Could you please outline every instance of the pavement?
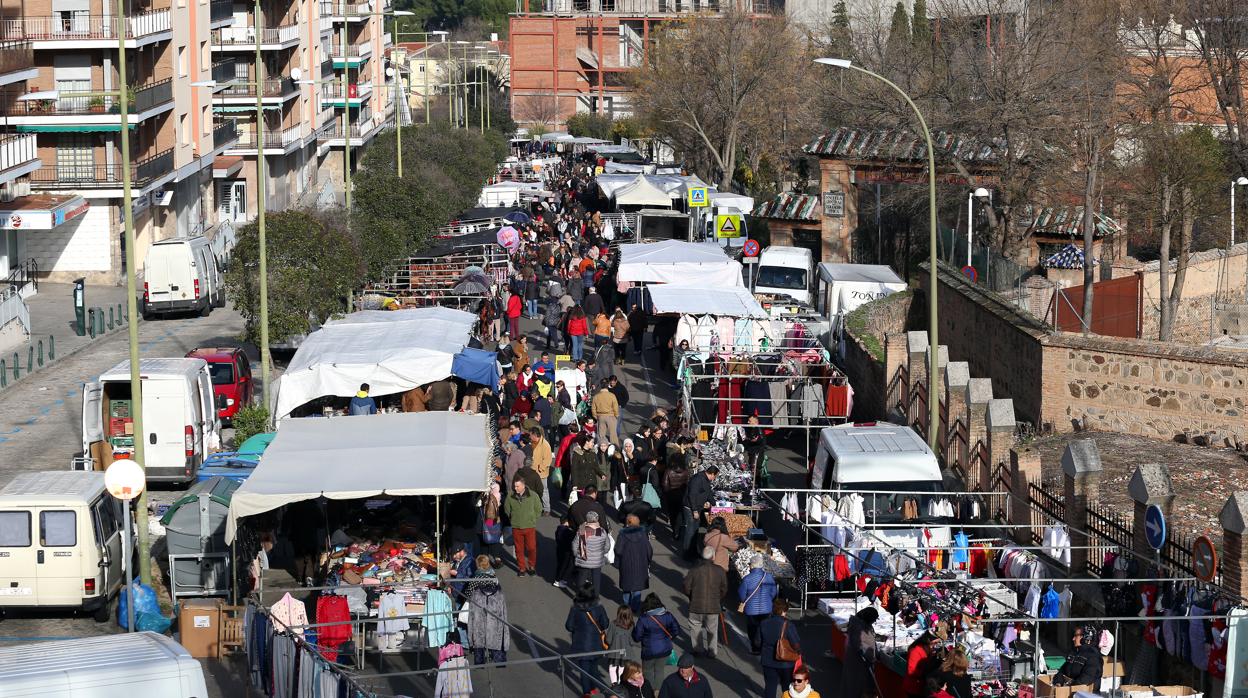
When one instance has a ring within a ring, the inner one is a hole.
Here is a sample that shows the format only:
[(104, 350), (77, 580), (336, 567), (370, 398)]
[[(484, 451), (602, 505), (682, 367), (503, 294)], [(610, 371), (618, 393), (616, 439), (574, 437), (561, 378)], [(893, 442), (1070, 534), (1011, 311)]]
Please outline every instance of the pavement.
[[(80, 450), (81, 382), (96, 376), (127, 357), (125, 333), (116, 333), (48, 370), (0, 394), (0, 486), (18, 470), (63, 469)], [(510, 552), (500, 580), (508, 601), (510, 621), (532, 635), (533, 641), (513, 631), (510, 662), (533, 657), (569, 651), (569, 635), (564, 625), (571, 604), (570, 593), (552, 586), (555, 518), (543, 518), (538, 528), (539, 577), (517, 578)], [(218, 309), (209, 318), (181, 318), (141, 323), (140, 334), (144, 356), (180, 356), (197, 346), (237, 344), (243, 320), (230, 309)], [(735, 613), (735, 580), (725, 603), (729, 640), (716, 659), (699, 658), (696, 665), (717, 696), (760, 696), (763, 687), (759, 658), (749, 654), (742, 618)], [(519, 664), (473, 671), (474, 696), (579, 696), (579, 681), (573, 665), (554, 661), (543, 664)], [(423, 651), (384, 655), (369, 652), (359, 673), (364, 684), (384, 695), (432, 696), (434, 676), (407, 673), (433, 668), (434, 656)], [(115, 622), (98, 623), (72, 613), (41, 612), (8, 616), (0, 625), (0, 647), (15, 643), (113, 633), (119, 631)], [(677, 397), (666, 376), (653, 369), (657, 355), (651, 350), (643, 365), (630, 354), (628, 364), (616, 370), (630, 392), (631, 402), (623, 409), (626, 434), (658, 406), (674, 406)], [(659, 523), (651, 575), (652, 591), (658, 594), (687, 632), (678, 642), (680, 652), (689, 651), (687, 606), (681, 583), (690, 565), (674, 556), (671, 534)], [(803, 655), (814, 672), (814, 688), (826, 696), (837, 696), (839, 669), (825, 654), (830, 637), (830, 622), (816, 613), (790, 612), (802, 638)], [(244, 664), (238, 657), (203, 661), (211, 698), (253, 694), (243, 680)], [(769, 466), (777, 486), (801, 487), (806, 475), (804, 447), (799, 436), (788, 448), (772, 447)], [(762, 514), (761, 523), (791, 555), (798, 532), (771, 513)], [(621, 600), (615, 569), (604, 569), (603, 602), (610, 617)], [(272, 604), (294, 581), (275, 569), (266, 580), (265, 604)], [(540, 352), (537, 322), (524, 320), (534, 352)], [(172, 500), (180, 491), (166, 488), (151, 493), (156, 502)]]

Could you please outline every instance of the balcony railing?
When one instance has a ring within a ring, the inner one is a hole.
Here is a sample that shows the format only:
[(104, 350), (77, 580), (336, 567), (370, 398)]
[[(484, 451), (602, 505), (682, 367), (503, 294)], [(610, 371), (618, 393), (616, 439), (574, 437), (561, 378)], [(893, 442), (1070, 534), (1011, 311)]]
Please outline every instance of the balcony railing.
[[(377, 122), (367, 116), (364, 120), (355, 122), (350, 125), (349, 131), (352, 138), (361, 138), (373, 132), (377, 127)], [(318, 133), (319, 140), (338, 139), (342, 138), (342, 128), (341, 119), (337, 119), (322, 128)]]
[(36, 139), (36, 133), (28, 134), (7, 134), (0, 137), (0, 171), (5, 171), (32, 161), (38, 158)]
[[(254, 26), (240, 27), (235, 26), (213, 31), (213, 41), (215, 45), (226, 46), (254, 46), (256, 39), (256, 30)], [(286, 25), (277, 27), (264, 28), (260, 30), (260, 39), (262, 44), (267, 45), (288, 43), (299, 39), (299, 25)]]
[(212, 80), (219, 84), (225, 83), (235, 79), (237, 75), (235, 67), (235, 61), (231, 60), (223, 60), (213, 64), (211, 70)]
[(239, 139), (239, 133), (236, 125), (233, 120), (228, 120), (214, 127), (213, 132), (213, 148), (220, 148), (225, 146), (230, 143)]
[(210, 21), (214, 23), (233, 17), (233, 0), (213, 0), (210, 6)]
[(0, 45), (0, 74), (5, 74), (34, 67), (33, 52), (31, 43), (27, 41), (2, 41)]
[[(263, 97), (278, 97), (294, 93), (297, 88), (292, 78), (287, 77), (276, 79), (268, 79), (264, 81)], [(219, 93), (220, 96), (245, 97), (256, 97), (255, 83), (232, 83)]]
[[(22, 17), (0, 20), (0, 40), (52, 41), (98, 39), (117, 39), (119, 32), (118, 17), (95, 15), (66, 15), (47, 17)], [(170, 10), (167, 8), (129, 16), (126, 23), (126, 39), (133, 39), (171, 30)]]
[(320, 5), (320, 12), (322, 16), (343, 17), (351, 17), (366, 16), (373, 13), (368, 3), (334, 2), (322, 2)]
[(393, 44), (393, 38), (391, 33), (387, 32), (381, 34), (382, 46), (389, 46)]
[[(342, 86), (338, 80), (333, 81), (335, 82), (323, 84), (321, 91), (321, 99), (328, 101), (342, 101)], [(367, 83), (359, 83), (357, 84), (349, 83), (347, 87), (347, 96), (351, 99), (356, 99), (368, 96), (371, 92), (371, 84)]]
[[(115, 95), (84, 95), (62, 96), (55, 99), (33, 100), (16, 100), (14, 92), (0, 95), (0, 113), (9, 116), (50, 116), (96, 114), (120, 114), (120, 101)], [(129, 112), (135, 115), (173, 101), (172, 79), (168, 78), (141, 86), (131, 86), (132, 99)]]
[[(345, 56), (349, 59), (365, 57), (371, 55), (372, 51), (372, 44), (369, 40), (359, 44), (348, 44), (345, 48)], [(344, 53), (344, 47), (340, 44), (334, 43), (330, 48), (330, 54), (332, 58), (342, 60)]]
[[(31, 182), (40, 188), (65, 188), (69, 189), (99, 187), (117, 187), (122, 185), (123, 171), (121, 164), (91, 165), (74, 163), (70, 164), (57, 164), (39, 169), (32, 173)], [(132, 185), (145, 186), (156, 178), (173, 170), (174, 158), (173, 150), (169, 149), (135, 163), (131, 167)]]
[[(264, 145), (265, 149), (274, 148), (283, 148), (301, 139), (303, 132), (302, 125), (296, 125), (280, 130), (266, 128), (264, 135)], [(241, 149), (255, 149), (257, 139), (254, 127), (249, 127), (244, 130), (240, 131), (238, 137), (238, 142), (235, 147)]]

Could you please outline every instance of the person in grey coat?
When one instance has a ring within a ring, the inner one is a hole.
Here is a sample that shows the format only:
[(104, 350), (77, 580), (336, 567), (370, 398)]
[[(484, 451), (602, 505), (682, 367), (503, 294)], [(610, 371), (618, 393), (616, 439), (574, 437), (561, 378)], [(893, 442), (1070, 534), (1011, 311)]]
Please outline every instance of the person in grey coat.
[(586, 513), (586, 521), (578, 530), (574, 544), (575, 565), (578, 572), (578, 581), (591, 580), (594, 593), (599, 593), (601, 588), (601, 571), (606, 562), (606, 556), (613, 546), (613, 542), (609, 534), (600, 524), (600, 513), (592, 510)]
[(485, 663), (487, 650), (489, 654), (489, 661), (493, 663), (502, 663), (506, 661), (506, 654), (509, 647), (509, 630), (507, 624), (508, 615), (506, 599), (502, 589), (492, 569), (478, 571), (474, 577), (468, 593), (469, 610), (468, 625), (469, 645), (473, 648), (475, 663), (480, 664)]

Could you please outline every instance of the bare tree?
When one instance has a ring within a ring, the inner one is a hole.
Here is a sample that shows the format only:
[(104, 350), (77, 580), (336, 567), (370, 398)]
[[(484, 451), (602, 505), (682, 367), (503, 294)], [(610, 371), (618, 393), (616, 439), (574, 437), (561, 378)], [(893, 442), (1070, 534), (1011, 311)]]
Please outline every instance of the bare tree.
[(513, 95), (513, 100), (517, 103), (516, 114), (520, 122), (550, 128), (559, 122), (561, 116), (557, 97), (552, 90), (543, 90), (535, 94), (523, 95)]
[(659, 135), (695, 162), (706, 176), (725, 190), (730, 189), (742, 151), (760, 158), (769, 148), (783, 147), (782, 124), (776, 122), (778, 107), (787, 104), (790, 109), (805, 102), (801, 74), (808, 70), (809, 60), (799, 36), (784, 16), (760, 17), (748, 14), (732, 6), (720, 15), (699, 15), (667, 24), (657, 32), (646, 63), (636, 76), (637, 110)]
[(1245, 101), (1245, 81), (1248, 77), (1248, 8), (1242, 0), (1172, 0), (1169, 6), (1187, 26), (1189, 42), (1200, 57), (1208, 76), (1208, 84), (1216, 97), (1218, 111), (1237, 171), (1241, 174), (1248, 173), (1248, 105)]

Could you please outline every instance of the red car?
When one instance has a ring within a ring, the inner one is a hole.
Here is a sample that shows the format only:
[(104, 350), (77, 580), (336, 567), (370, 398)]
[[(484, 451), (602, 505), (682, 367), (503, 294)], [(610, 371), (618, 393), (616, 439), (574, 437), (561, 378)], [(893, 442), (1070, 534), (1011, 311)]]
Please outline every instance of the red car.
[(187, 358), (200, 358), (207, 362), (211, 376), (219, 416), (223, 422), (231, 420), (241, 407), (251, 403), (254, 395), (254, 385), (249, 360), (242, 349), (234, 347), (209, 348), (196, 348), (187, 354)]

